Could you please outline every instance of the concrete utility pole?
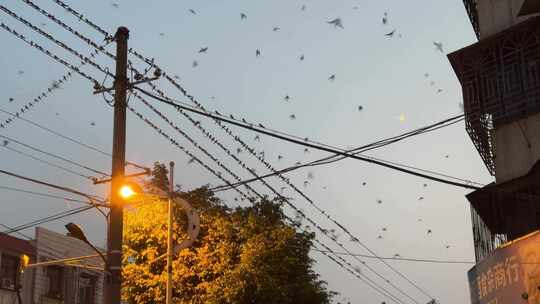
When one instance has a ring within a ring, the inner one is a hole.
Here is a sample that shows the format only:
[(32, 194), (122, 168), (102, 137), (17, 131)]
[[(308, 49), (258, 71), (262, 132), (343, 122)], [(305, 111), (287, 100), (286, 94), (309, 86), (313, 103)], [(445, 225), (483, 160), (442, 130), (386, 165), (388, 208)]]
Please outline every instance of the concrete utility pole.
[(126, 93), (128, 87), (127, 70), (127, 58), (128, 50), (127, 43), (129, 36), (129, 30), (125, 27), (119, 27), (115, 35), (115, 39), (117, 44), (116, 59), (116, 71), (114, 85), (115, 92), (113, 141), (112, 160), (112, 171), (111, 194), (110, 193), (111, 204), (108, 228), (107, 256), (108, 266), (111, 275), (109, 280), (107, 280), (106, 299), (106, 304), (120, 304), (121, 300), (121, 285), (122, 281), (121, 274), (122, 252), (123, 224), (123, 200), (119, 193), (119, 189), (122, 184), (125, 172), (126, 121)]
[(174, 185), (174, 164), (171, 160), (169, 170), (169, 188), (168, 211), (168, 226), (167, 249), (167, 274), (166, 297), (166, 304), (172, 304), (172, 275), (173, 269), (172, 265), (173, 249), (173, 237), (172, 239), (173, 231), (173, 221)]

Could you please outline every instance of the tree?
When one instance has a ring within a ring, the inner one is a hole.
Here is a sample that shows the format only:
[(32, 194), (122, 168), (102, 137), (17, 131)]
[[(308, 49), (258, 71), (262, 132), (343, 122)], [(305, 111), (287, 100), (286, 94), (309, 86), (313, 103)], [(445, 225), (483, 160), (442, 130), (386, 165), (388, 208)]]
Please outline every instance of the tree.
[[(335, 294), (327, 289), (326, 285), (312, 269), (314, 261), (309, 257), (309, 249), (315, 234), (297, 231), (285, 221), (279, 201), (262, 200), (249, 207), (231, 209), (226, 206), (205, 187), (180, 195), (198, 210), (201, 218), (201, 229), (198, 239), (192, 247), (184, 250), (174, 257), (173, 267), (174, 303), (329, 303)], [(129, 303), (164, 303), (166, 275), (164, 271), (167, 262), (163, 259), (151, 264), (152, 260), (166, 252), (166, 233), (167, 203), (150, 203), (126, 211), (124, 220), (123, 299)], [(175, 243), (185, 239), (185, 217), (177, 207), (175, 213), (174, 237)]]
[(150, 184), (162, 190), (167, 192), (169, 191), (168, 170), (165, 164), (159, 163), (160, 162), (155, 162), (153, 167), (152, 174), (150, 181)]

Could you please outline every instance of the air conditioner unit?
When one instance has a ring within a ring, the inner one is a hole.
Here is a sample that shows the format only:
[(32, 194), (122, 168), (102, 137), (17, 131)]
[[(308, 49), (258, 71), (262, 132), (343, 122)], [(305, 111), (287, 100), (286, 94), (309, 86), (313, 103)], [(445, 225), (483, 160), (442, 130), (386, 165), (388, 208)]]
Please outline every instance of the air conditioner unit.
[(14, 289), (15, 287), (14, 281), (13, 279), (3, 278), (1, 281), (1, 287), (7, 289)]

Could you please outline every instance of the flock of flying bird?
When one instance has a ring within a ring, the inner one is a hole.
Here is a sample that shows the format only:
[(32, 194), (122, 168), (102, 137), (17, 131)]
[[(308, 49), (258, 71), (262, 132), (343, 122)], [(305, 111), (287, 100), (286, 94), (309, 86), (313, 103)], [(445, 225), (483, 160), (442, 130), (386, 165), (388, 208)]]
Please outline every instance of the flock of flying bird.
[[(344, 25), (341, 18), (335, 18), (326, 22), (326, 23), (336, 28), (344, 29)], [(384, 35), (385, 37), (392, 38), (396, 35), (400, 38), (403, 36), (394, 28), (385, 34)], [(310, 183), (309, 180), (313, 180), (315, 178), (314, 173), (310, 171), (307, 175), (307, 179), (303, 183), (304, 187), (308, 187)], [(440, 42), (434, 42), (433, 43), (436, 51), (444, 53), (443, 44)], [(388, 14), (386, 11), (382, 17), (382, 25), (385, 26), (389, 25), (389, 19)], [(380, 229), (381, 233), (377, 235), (377, 239), (383, 239), (383, 235), (388, 232), (388, 227), (383, 227)], [(198, 54), (207, 54), (210, 47), (206, 46), (198, 49)], [(246, 13), (240, 13), (240, 20), (243, 21), (249, 19)], [(329, 232), (332, 237), (337, 239), (338, 237), (334, 229), (330, 229)], [(54, 89), (61, 89), (60, 84), (53, 82), (51, 87)], [(283, 98), (285, 102), (290, 102), (292, 98), (290, 95), (285, 95)], [(328, 77), (329, 81), (336, 81), (336, 74), (333, 74)], [(261, 56), (261, 50), (256, 48), (255, 55), (257, 58)], [(192, 63), (192, 67), (194, 68), (198, 66), (199, 62), (195, 59)], [(433, 232), (432, 229), (426, 228), (426, 234), (430, 236)], [(275, 26), (271, 30), (275, 32), (280, 31), (280, 26)], [(197, 12), (193, 9), (189, 9), (189, 13), (197, 16)], [(259, 135), (255, 135), (254, 141), (260, 142), (261, 139)], [(5, 147), (10, 143), (4, 139), (1, 146)], [(290, 114), (289, 117), (292, 121), (297, 118), (295, 114)], [(298, 59), (302, 62), (305, 58), (305, 55), (301, 54)], [(361, 105), (358, 105), (357, 111), (361, 111), (365, 108)], [(119, 8), (119, 3), (110, 3), (115, 8)], [(435, 86), (435, 81), (431, 80), (429, 81), (430, 86)], [(243, 149), (238, 148), (236, 149), (237, 155), (241, 153)], [(377, 199), (376, 202), (379, 205), (383, 203), (382, 199)], [(302, 5), (301, 10), (304, 11), (307, 9), (307, 5)], [(425, 73), (424, 75), (426, 79), (430, 78), (430, 73)], [(264, 158), (264, 151), (260, 151), (258, 155)], [(17, 75), (23, 75), (25, 71), (19, 70)], [(278, 161), (280, 161), (284, 158), (282, 155), (278, 155)], [(440, 94), (443, 90), (439, 87), (436, 92)], [(9, 103), (13, 102), (15, 99), (10, 96)], [(309, 149), (305, 148), (303, 153), (309, 153)], [(95, 122), (91, 121), (89, 125), (96, 126)], [(418, 197), (418, 201), (424, 200), (423, 196)], [(398, 258), (401, 256), (396, 253), (393, 258)], [(367, 182), (363, 182), (361, 186), (366, 186)], [(417, 222), (424, 222), (420, 217)], [(189, 163), (193, 163), (193, 158), (187, 162)], [(179, 75), (175, 75), (174, 78), (179, 79)], [(281, 190), (282, 192), (286, 189), (282, 186)], [(424, 189), (429, 185), (423, 184)], [(451, 248), (448, 244), (444, 247)], [(164, 33), (160, 33), (160, 36), (164, 36)], [(300, 165), (300, 162), (296, 162), (296, 165)], [(358, 9), (357, 7), (353, 7), (353, 9)], [(445, 158), (449, 158), (447, 154)], [(56, 113), (57, 117), (60, 114)], [(324, 186), (325, 190), (328, 187)]]

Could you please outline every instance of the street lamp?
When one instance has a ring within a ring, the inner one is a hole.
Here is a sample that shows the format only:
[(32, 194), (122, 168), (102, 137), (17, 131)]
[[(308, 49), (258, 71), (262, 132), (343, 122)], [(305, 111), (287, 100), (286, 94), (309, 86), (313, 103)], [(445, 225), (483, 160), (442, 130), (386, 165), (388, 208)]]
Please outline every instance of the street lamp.
[(99, 250), (92, 244), (89, 241), (82, 230), (77, 224), (71, 222), (65, 225), (65, 227), (69, 232), (67, 235), (74, 238), (78, 239), (90, 246), (95, 252), (97, 252), (103, 261), (105, 266), (106, 271), (107, 269), (107, 261), (106, 259), (100, 250)]
[(120, 196), (125, 200), (132, 200), (136, 197), (144, 194), (144, 192), (141, 187), (137, 184), (133, 182), (128, 181), (123, 183), (119, 190)]

